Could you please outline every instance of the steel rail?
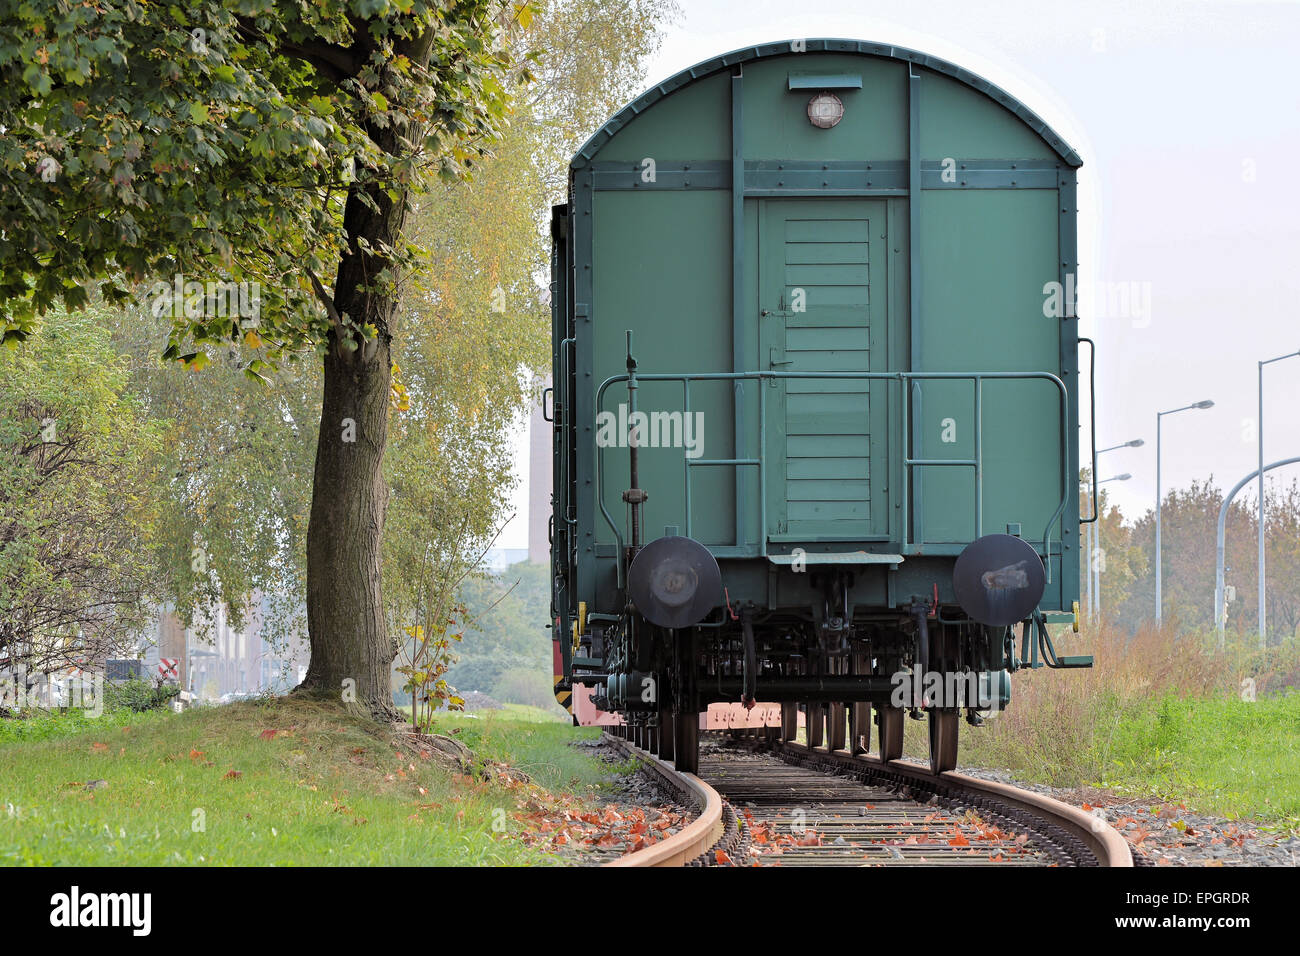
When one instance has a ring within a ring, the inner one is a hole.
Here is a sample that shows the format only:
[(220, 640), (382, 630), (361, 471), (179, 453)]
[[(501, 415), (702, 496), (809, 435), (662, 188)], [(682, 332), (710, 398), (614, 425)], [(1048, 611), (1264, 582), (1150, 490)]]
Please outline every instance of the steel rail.
[[(844, 769), (869, 772), (951, 800), (1018, 817), (1028, 829), (1045, 832), (1051, 828), (1073, 839), (1087, 851), (1083, 855), (1074, 850), (1073, 857), (1091, 855), (1100, 867), (1128, 868), (1135, 865), (1129, 846), (1121, 834), (1098, 817), (1052, 797), (951, 771), (936, 775), (921, 766), (903, 761), (882, 762), (878, 757), (815, 749), (793, 742), (780, 743), (768, 742), (764, 745), (776, 754), (807, 760), (828, 762)], [(649, 768), (699, 808), (699, 816), (677, 834), (654, 845), (607, 862), (604, 866), (639, 867), (688, 865), (716, 847), (727, 844), (728, 820), (734, 820), (722, 795), (697, 775), (677, 772), (671, 763), (662, 760), (630, 741), (607, 731), (603, 739)]]
[(665, 867), (684, 866), (709, 851), (724, 834), (724, 804), (720, 794), (696, 775), (676, 771), (673, 766), (627, 740), (605, 732), (604, 739), (657, 773), (671, 787), (680, 792), (698, 808), (698, 816), (678, 833), (652, 845), (617, 858), (604, 864), (609, 867)]
[(1134, 861), (1127, 842), (1121, 834), (1102, 820), (1079, 808), (1045, 795), (951, 771), (936, 775), (922, 767), (900, 760), (884, 762), (872, 755), (849, 755), (846, 751), (829, 752), (821, 749), (811, 750), (803, 744), (788, 742), (774, 747), (777, 751), (829, 760), (851, 769), (862, 768), (876, 769), (903, 778), (927, 788), (946, 787), (964, 794), (987, 798), (997, 803), (1008, 804), (1021, 812), (1040, 817), (1068, 832), (1088, 848), (1102, 867), (1134, 867)]

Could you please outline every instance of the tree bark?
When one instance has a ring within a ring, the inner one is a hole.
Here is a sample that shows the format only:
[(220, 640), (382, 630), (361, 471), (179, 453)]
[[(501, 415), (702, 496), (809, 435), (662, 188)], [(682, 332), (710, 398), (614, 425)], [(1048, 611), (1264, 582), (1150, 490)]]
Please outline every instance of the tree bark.
[[(345, 206), (343, 223), (350, 243), (341, 260), (333, 296), (335, 312), (359, 326), (370, 322), (379, 334), (349, 352), (338, 339), (338, 328), (331, 334), (324, 362), (322, 409), (307, 541), (307, 614), (311, 653), (309, 670), (300, 690), (336, 695), (367, 708), (377, 719), (396, 720), (398, 716), (392, 702), (391, 667), (398, 647), (385, 619), (381, 582), (381, 544), (388, 494), (381, 467), (387, 440), (391, 370), (391, 327), (398, 303), (396, 294), (372, 287), (389, 260), (359, 244), (364, 239), (372, 250), (395, 245), (402, 237), (406, 206), (404, 194), (395, 201), (380, 187), (367, 189), (376, 209), (360, 201), (355, 187)], [(397, 147), (392, 130), (371, 131), (380, 146)]]
[(381, 470), (386, 441), (390, 374), (389, 346), (382, 342), (369, 359), (332, 348), (325, 357), (322, 410), (307, 541), (307, 614), (311, 651), (309, 668), (302, 689), (337, 694), (342, 701), (354, 700), (378, 717), (393, 717), (390, 671), (396, 648), (384, 617), (381, 586), (381, 541), (388, 494)]

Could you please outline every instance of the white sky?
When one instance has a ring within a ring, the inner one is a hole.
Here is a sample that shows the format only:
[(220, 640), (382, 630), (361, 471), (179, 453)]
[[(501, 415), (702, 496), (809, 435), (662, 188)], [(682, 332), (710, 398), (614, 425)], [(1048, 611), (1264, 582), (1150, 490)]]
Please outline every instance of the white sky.
[[(1143, 437), (1145, 447), (1111, 452), (1102, 458), (1101, 478), (1130, 471), (1133, 480), (1108, 484), (1112, 499), (1132, 518), (1155, 505), (1155, 413), (1210, 398), (1216, 407), (1165, 418), (1163, 468), (1165, 490), (1212, 476), (1225, 491), (1256, 467), (1256, 361), (1300, 350), (1300, 108), (1300, 4), (1115, 0), (1083, 4), (1053, 0), (802, 0), (794, 4), (769, 0), (679, 0), (685, 17), (670, 30), (647, 75), (647, 86), (711, 56), (756, 43), (803, 37), (838, 37), (889, 42), (941, 56), (984, 76), (1027, 104), (1083, 155), (1080, 183), (1080, 332), (1098, 340), (1097, 437), (1101, 447)], [(1300, 456), (1300, 357), (1265, 368), (1265, 461)], [(1145, 315), (1108, 316), (1091, 291), (1122, 284), (1151, 299)], [(526, 506), (527, 444), (518, 442), (519, 514)], [(506, 548), (526, 544), (526, 522), (519, 520), (501, 540)], [(1295, 467), (1274, 473), (1287, 482), (1300, 474)]]

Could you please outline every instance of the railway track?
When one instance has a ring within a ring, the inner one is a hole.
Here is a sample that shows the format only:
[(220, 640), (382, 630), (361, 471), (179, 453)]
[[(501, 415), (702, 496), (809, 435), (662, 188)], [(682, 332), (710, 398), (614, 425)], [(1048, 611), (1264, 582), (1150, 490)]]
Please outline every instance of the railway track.
[(805, 866), (1133, 866), (1133, 861), (1124, 838), (1101, 820), (1074, 807), (1036, 793), (951, 772), (938, 775), (903, 761), (882, 762), (877, 759), (749, 737), (727, 738), (715, 734), (702, 742), (699, 776), (684, 774), (628, 741), (608, 733), (607, 739), (658, 773), (700, 811), (697, 819), (675, 836), (606, 864), (622, 866), (714, 865)]

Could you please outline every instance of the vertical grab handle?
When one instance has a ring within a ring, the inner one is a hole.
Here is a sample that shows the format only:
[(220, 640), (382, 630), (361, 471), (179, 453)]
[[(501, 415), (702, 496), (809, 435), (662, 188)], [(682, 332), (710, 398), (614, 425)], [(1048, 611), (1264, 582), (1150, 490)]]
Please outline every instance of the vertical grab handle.
[(1091, 459), (1091, 479), (1092, 483), (1091, 504), (1091, 517), (1080, 518), (1080, 524), (1097, 522), (1098, 518), (1098, 488), (1096, 426), (1095, 371), (1096, 345), (1092, 339), (1082, 336), (1077, 340), (1081, 343), (1087, 343), (1090, 349), (1090, 372), (1089, 377), (1090, 403)]

